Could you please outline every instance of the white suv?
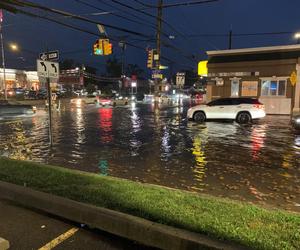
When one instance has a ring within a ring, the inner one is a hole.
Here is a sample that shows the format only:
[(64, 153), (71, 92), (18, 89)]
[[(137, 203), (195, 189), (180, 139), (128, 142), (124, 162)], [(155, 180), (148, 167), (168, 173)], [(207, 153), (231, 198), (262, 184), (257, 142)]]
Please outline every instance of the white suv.
[(195, 106), (189, 109), (187, 113), (187, 118), (199, 122), (203, 122), (209, 119), (226, 119), (235, 120), (239, 123), (248, 123), (252, 121), (252, 119), (257, 119), (265, 117), (265, 109), (263, 104), (256, 99), (252, 98), (223, 98), (212, 101), (205, 105), (201, 105)]

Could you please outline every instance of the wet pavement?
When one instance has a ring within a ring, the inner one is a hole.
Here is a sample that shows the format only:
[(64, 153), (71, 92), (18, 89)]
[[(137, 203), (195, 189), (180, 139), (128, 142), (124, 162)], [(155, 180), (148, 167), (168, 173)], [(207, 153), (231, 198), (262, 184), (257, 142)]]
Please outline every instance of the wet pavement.
[(154, 248), (146, 247), (125, 239), (114, 236), (98, 230), (91, 230), (84, 226), (74, 224), (68, 221), (64, 221), (60, 219), (41, 212), (31, 210), (6, 201), (0, 200), (0, 237), (4, 238), (10, 242), (10, 249), (23, 250), (39, 249), (40, 250), (58, 249), (71, 250), (84, 250), (88, 249), (95, 250), (155, 250)]
[(269, 116), (251, 125), (240, 125), (233, 122), (208, 122), (202, 124), (186, 121), (187, 104), (182, 107), (155, 106), (151, 104), (137, 104), (136, 106), (108, 108), (92, 106), (64, 106), (61, 111), (54, 113), (53, 132), (54, 145), (50, 149), (48, 141), (48, 119), (45, 111), (39, 110), (35, 117), (0, 121), (0, 155), (8, 156), (12, 158), (44, 162), (76, 169), (151, 183), (251, 202), (267, 206), (283, 208), (300, 212), (300, 136), (291, 129), (289, 116)]

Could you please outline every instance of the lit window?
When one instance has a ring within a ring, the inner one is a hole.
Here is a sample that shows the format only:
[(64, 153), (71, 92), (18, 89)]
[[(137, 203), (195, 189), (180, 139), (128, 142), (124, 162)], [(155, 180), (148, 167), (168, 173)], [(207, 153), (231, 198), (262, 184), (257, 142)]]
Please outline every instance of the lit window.
[(231, 97), (239, 97), (239, 79), (232, 79), (231, 82)]
[(286, 80), (277, 80), (271, 79), (273, 80), (262, 80), (261, 91), (261, 96), (285, 96), (286, 94)]

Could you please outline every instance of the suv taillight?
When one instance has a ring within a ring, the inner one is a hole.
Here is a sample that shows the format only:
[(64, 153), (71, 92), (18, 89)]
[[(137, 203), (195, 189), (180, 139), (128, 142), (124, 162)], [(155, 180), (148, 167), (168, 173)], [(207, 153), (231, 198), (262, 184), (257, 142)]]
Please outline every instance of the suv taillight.
[(265, 108), (263, 104), (254, 104), (253, 107), (257, 109), (261, 109), (264, 110), (264, 108)]

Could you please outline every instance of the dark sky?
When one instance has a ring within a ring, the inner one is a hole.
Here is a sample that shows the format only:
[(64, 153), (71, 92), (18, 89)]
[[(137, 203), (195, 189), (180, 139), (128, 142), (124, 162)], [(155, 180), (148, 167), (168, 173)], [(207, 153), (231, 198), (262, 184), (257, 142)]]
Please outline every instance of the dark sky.
[[(196, 69), (197, 61), (205, 58), (205, 51), (209, 50), (226, 49), (228, 45), (228, 36), (211, 36), (193, 37), (189, 35), (210, 34), (228, 34), (231, 26), (234, 33), (249, 33), (289, 31), (293, 32), (300, 31), (300, 20), (299, 16), (300, 0), (222, 0), (215, 2), (187, 7), (183, 6), (174, 8), (164, 9), (162, 18), (178, 31), (180, 35), (163, 23), (163, 33), (176, 36), (174, 40), (163, 38), (166, 42), (178, 48), (180, 51), (162, 47), (162, 54), (175, 62), (174, 71), (190, 67)], [(12, 53), (6, 48), (7, 66), (11, 68), (34, 68), (37, 53), (45, 50), (47, 46), (51, 49), (58, 49), (61, 53), (61, 58), (71, 58), (81, 63), (96, 67), (99, 73), (104, 71), (106, 57), (95, 56), (91, 55), (92, 45), (97, 37), (92, 35), (72, 30), (51, 22), (18, 14), (16, 15), (5, 12), (4, 27), (5, 42), (17, 42), (21, 48), (20, 53)], [(149, 25), (157, 23), (155, 19), (125, 8), (109, 0), (80, 0), (109, 11), (121, 9), (117, 14), (125, 16), (138, 21), (148, 23), (144, 25), (127, 21), (118, 17), (107, 15), (95, 16), (89, 15), (100, 11), (82, 4), (75, 0), (32, 0), (36, 3), (82, 15), (88, 18), (98, 21), (140, 32), (154, 38), (156, 32)], [(233, 48), (238, 48), (292, 44), (296, 42), (292, 34), (281, 35), (233, 37)], [(126, 63), (138, 63), (144, 69), (146, 64), (146, 52), (128, 46), (126, 50)], [(127, 40), (143, 48), (156, 46), (150, 41), (146, 42), (133, 40), (143, 38), (107, 28), (108, 35), (119, 36), (128, 36)], [(75, 25), (94, 32), (98, 32), (96, 25), (73, 20), (56, 15), (46, 14), (57, 20)], [(118, 0), (136, 8), (144, 7), (133, 0)], [(116, 42), (114, 43), (114, 55), (120, 59), (121, 53)], [(190, 0), (164, 0), (165, 4), (192, 1)], [(157, 0), (140, 0), (147, 4), (156, 4)], [(183, 55), (188, 56), (195, 55), (196, 61), (186, 59)], [(33, 12), (45, 15), (46, 12), (26, 9)], [(156, 15), (156, 9), (149, 9), (148, 13)], [(105, 3), (112, 4), (114, 8), (106, 5)], [(165, 66), (170, 64), (164, 61)]]

